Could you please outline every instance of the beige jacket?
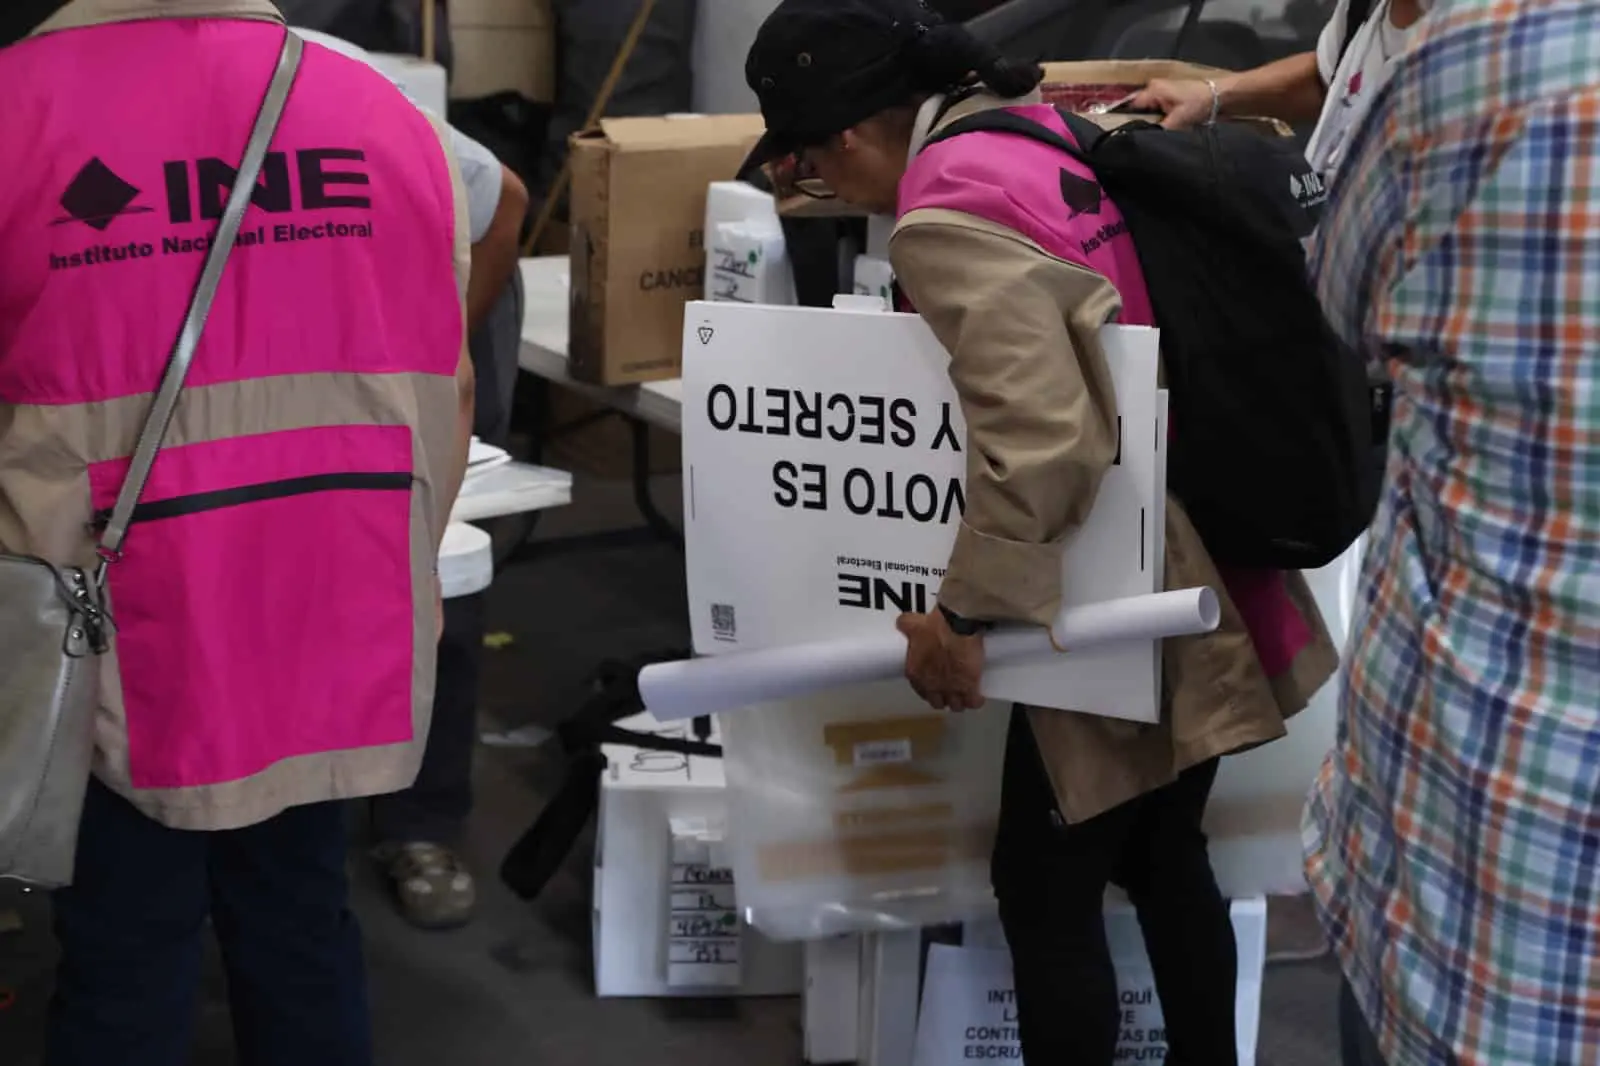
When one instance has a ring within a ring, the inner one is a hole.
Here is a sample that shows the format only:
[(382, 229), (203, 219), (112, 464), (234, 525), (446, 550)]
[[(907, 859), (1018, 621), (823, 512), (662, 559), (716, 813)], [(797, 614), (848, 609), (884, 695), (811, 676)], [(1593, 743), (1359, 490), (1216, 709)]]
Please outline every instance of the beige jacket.
[[(1085, 519), (1114, 453), (1114, 400), (1098, 330), (1119, 308), (1119, 297), (1107, 278), (1053, 256), (1014, 230), (956, 210), (916, 210), (901, 218), (890, 241), (890, 257), (899, 285), (951, 354), (950, 375), (962, 399), (969, 434), (966, 511), (939, 595), (940, 602), (965, 617), (1047, 624), (1061, 603), (1059, 556), (1063, 542)], [(1337, 667), (1337, 655), (1302, 575), (1288, 574), (1289, 593), (1315, 638), (1282, 676), (1268, 678), (1216, 568), (1178, 502), (1168, 497), (1166, 542), (1166, 588), (1211, 586), (1222, 599), (1222, 620), (1216, 633), (1165, 641), (1163, 719), (1148, 725), (1047, 709), (1031, 708), (1030, 717), (1065, 819), (1084, 820), (1175, 779), (1187, 767), (1285, 736), (1285, 719), (1302, 709)], [(982, 96), (951, 109), (942, 122), (1002, 102)]]

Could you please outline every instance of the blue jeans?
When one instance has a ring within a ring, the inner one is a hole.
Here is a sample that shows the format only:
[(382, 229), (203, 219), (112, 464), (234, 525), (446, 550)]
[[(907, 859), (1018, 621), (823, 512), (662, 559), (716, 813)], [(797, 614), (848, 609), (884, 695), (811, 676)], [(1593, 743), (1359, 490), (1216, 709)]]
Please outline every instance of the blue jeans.
[(1357, 1001), (1348, 980), (1342, 980), (1339, 1007), (1339, 1025), (1343, 1066), (1386, 1066), (1378, 1046), (1376, 1038)]
[(55, 933), (62, 950), (48, 1030), (45, 1066), (184, 1066), (190, 1059), (208, 915), (223, 953), (240, 1066), (372, 1066), (365, 970), (359, 930), (347, 906), (346, 835), (341, 804), (297, 806), (259, 825), (228, 832), (185, 832), (162, 827), (96, 781), (89, 787), (80, 832), (75, 883), (54, 894)]

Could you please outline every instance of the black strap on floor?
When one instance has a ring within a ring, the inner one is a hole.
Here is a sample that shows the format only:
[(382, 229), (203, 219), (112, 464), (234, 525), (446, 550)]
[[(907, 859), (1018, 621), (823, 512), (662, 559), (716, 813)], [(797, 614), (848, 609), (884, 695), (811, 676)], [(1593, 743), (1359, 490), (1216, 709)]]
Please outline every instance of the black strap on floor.
[(534, 900), (558, 871), (598, 808), (600, 776), (608, 767), (600, 745), (609, 744), (702, 757), (721, 758), (722, 748), (703, 740), (709, 733), (709, 721), (696, 720), (695, 733), (699, 740), (660, 736), (620, 728), (616, 723), (644, 710), (637, 683), (640, 670), (650, 663), (688, 658), (687, 650), (627, 661), (606, 661), (593, 674), (594, 694), (555, 732), (567, 762), (562, 785), (502, 860), (500, 879), (523, 900)]

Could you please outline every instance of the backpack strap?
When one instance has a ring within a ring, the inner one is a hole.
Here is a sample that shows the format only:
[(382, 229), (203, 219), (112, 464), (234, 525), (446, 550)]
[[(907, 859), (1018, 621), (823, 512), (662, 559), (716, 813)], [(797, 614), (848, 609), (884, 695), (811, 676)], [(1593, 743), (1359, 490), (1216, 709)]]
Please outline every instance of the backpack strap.
[[(923, 151), (932, 144), (958, 137), (965, 133), (1012, 133), (1060, 150), (1081, 163), (1088, 163), (1088, 158), (1083, 157), (1083, 149), (1049, 128), (1002, 107), (996, 107), (959, 118), (931, 134), (922, 143)], [(1062, 118), (1067, 118), (1066, 112), (1062, 112)]]
[[(1055, 148), (1086, 164), (1088, 163), (1084, 150), (1052, 130), (1032, 120), (1005, 109), (991, 109), (974, 113), (955, 120), (930, 135), (923, 144), (923, 150), (933, 144), (965, 134), (977, 132), (1004, 132), (1026, 137)], [(1070, 117), (1063, 113), (1063, 117), (1071, 124)]]
[(1058, 106), (1057, 112), (1076, 143), (1043, 125), (1005, 109), (994, 109), (977, 112), (954, 121), (930, 135), (923, 144), (923, 148), (953, 137), (976, 132), (1004, 132), (1026, 137), (1053, 147), (1092, 168), (1091, 157), (1099, 143), (1113, 132), (1145, 127), (1155, 128), (1153, 124), (1137, 120), (1118, 127), (1116, 131), (1106, 130), (1090, 119)]
[(1346, 21), (1342, 41), (1335, 62), (1335, 69), (1344, 59), (1352, 45), (1356, 34), (1372, 14), (1372, 0), (1349, 0), (1346, 12)]

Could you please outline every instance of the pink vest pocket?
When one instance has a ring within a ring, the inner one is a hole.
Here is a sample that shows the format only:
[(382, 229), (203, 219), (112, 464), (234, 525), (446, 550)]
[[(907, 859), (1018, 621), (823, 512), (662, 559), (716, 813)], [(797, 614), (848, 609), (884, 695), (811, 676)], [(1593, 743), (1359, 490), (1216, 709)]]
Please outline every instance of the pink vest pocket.
[[(133, 785), (140, 788), (189, 788), (246, 778), (281, 760), (302, 755), (402, 743), (411, 740), (414, 609), (411, 566), (412, 435), (405, 426), (314, 428), (167, 448), (159, 457), (120, 560), (110, 567), (109, 578)], [(89, 472), (96, 511), (109, 509), (126, 473), (127, 460), (94, 464)]]

